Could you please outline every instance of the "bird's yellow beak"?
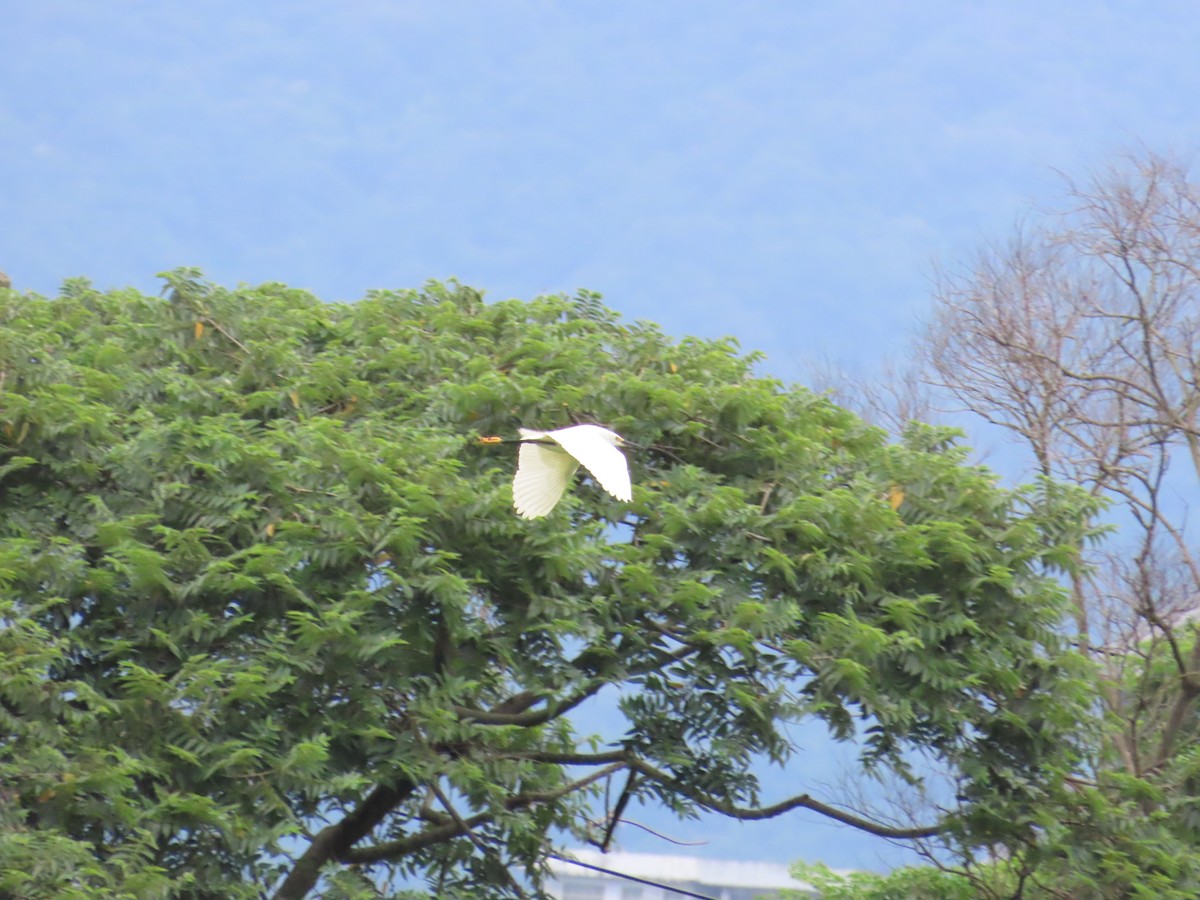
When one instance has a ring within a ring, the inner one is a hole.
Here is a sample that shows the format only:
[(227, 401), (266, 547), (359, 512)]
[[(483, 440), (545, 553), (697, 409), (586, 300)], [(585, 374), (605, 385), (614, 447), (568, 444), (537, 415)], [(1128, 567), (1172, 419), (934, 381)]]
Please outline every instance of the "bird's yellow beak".
[(478, 443), (489, 444), (497, 444), (503, 442), (503, 438), (496, 436), (483, 436), (478, 438)]

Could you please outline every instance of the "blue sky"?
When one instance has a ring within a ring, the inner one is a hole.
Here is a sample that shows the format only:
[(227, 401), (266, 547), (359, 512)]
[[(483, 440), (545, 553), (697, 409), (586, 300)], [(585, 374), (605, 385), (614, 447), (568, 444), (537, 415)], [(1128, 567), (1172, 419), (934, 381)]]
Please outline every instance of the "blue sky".
[(0, 260), (19, 287), (52, 294), (65, 276), (86, 275), (100, 285), (157, 289), (156, 271), (195, 264), (220, 283), (284, 281), (333, 300), (454, 275), (498, 298), (588, 287), (631, 317), (657, 320), (673, 333), (730, 334), (770, 355), (774, 373), (799, 378), (804, 360), (818, 351), (851, 366), (893, 349), (926, 304), (930, 265), (1008, 227), (1025, 202), (1050, 196), (1059, 170), (1077, 174), (1129, 142), (1190, 154), (1195, 145), (1200, 84), (1200, 13), (1192, 2), (743, 2), (395, 2), (75, 2), (9, 3), (0, 66)]
[[(929, 272), (989, 236), (1003, 235), (1029, 203), (1050, 203), (1061, 184), (1057, 171), (1079, 176), (1128, 145), (1192, 157), (1200, 127), (1200, 10), (1192, 0), (1125, 2), (1023, 0), (899, 2), (524, 1), (496, 2), (133, 0), (14, 2), (5, 8), (0, 57), (0, 263), (18, 288), (52, 295), (64, 278), (85, 275), (102, 288), (129, 285), (156, 292), (158, 271), (193, 264), (221, 283), (284, 281), (333, 301), (454, 276), (496, 299), (589, 288), (630, 318), (654, 319), (675, 335), (730, 336), (769, 355), (764, 372), (799, 379), (816, 356), (867, 372), (903, 344), (928, 306)], [(804, 819), (758, 827), (706, 825), (712, 857), (825, 858), (834, 865), (872, 865), (879, 845)]]

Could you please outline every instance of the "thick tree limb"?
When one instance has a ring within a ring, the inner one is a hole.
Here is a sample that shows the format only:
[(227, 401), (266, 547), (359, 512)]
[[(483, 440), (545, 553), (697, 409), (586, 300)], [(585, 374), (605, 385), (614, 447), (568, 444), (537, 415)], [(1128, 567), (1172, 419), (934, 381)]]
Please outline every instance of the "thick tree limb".
[(275, 900), (302, 900), (317, 883), (321, 868), (329, 861), (343, 858), (353, 845), (364, 837), (390, 812), (417, 788), (411, 780), (391, 786), (377, 786), (358, 807), (338, 822), (323, 829), (315, 835), (308, 848), (296, 863), (274, 895)]
[(622, 749), (598, 753), (580, 753), (545, 751), (507, 751), (496, 755), (495, 758), (523, 759), (528, 761), (564, 765), (601, 765), (623, 761), (628, 754)]

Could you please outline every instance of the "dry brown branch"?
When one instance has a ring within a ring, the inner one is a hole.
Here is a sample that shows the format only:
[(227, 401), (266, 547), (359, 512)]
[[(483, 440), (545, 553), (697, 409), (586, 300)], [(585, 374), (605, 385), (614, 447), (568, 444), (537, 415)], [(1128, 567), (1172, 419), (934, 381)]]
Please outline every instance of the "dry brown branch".
[(962, 272), (938, 274), (933, 321), (922, 342), (922, 362), (931, 382), (963, 407), (1020, 438), (1040, 474), (1083, 485), (1111, 501), (1116, 533), (1103, 551), (1093, 553), (1094, 577), (1077, 577), (1071, 586), (1081, 647), (1099, 662), (1109, 679), (1103, 694), (1109, 716), (1125, 724), (1112, 738), (1121, 763), (1135, 775), (1160, 768), (1195, 735), (1199, 654), (1195, 632), (1184, 625), (1200, 606), (1200, 563), (1195, 526), (1189, 526), (1186, 498), (1200, 479), (1200, 187), (1181, 163), (1144, 153), (1069, 189), (1069, 211), (1020, 230), (1008, 245), (987, 247)]

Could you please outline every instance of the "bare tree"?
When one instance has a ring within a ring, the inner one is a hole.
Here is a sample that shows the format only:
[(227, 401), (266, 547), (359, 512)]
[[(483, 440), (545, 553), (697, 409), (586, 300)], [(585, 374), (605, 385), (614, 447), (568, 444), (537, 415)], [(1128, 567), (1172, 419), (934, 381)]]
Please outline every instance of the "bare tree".
[(853, 374), (834, 360), (818, 358), (805, 365), (805, 382), (812, 390), (828, 395), (834, 402), (856, 412), (865, 420), (898, 435), (912, 421), (930, 422), (936, 414), (933, 396), (920, 368), (910, 364), (910, 360), (884, 359), (878, 372), (868, 376)]
[(1069, 188), (1069, 210), (1020, 229), (1007, 245), (987, 247), (963, 271), (938, 275), (934, 318), (921, 343), (926, 378), (963, 407), (1013, 434), (1028, 450), (1037, 473), (1080, 484), (1109, 501), (1115, 534), (1093, 552), (1093, 573), (1071, 584), (1080, 646), (1101, 664), (1107, 677), (1102, 699), (1116, 726), (1110, 747), (1127, 773), (1144, 777), (1161, 771), (1193, 734), (1200, 686), (1200, 648), (1195, 615), (1200, 604), (1200, 549), (1188, 525), (1189, 499), (1196, 500), (1200, 464), (1200, 188), (1180, 162), (1142, 153)]

